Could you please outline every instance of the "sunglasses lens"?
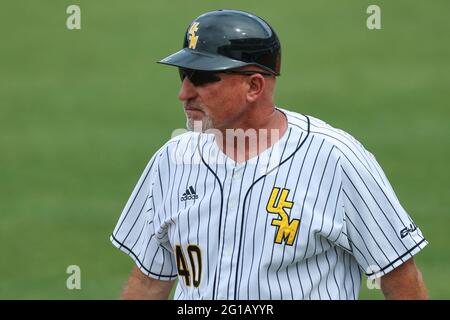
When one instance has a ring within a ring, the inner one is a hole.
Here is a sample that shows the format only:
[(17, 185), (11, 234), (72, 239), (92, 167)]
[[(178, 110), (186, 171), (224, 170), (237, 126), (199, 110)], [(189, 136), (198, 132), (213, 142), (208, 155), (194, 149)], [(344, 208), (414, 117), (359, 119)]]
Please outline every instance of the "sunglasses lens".
[(206, 85), (207, 84), (220, 81), (221, 80), (219, 76), (212, 72), (199, 71), (195, 71), (190, 80), (196, 86)]
[(221, 80), (219, 76), (213, 72), (203, 71), (194, 70), (182, 69), (180, 67), (179, 72), (181, 81), (183, 81), (186, 76), (194, 86), (196, 86), (207, 85), (205, 84), (216, 82)]
[(187, 74), (187, 70), (179, 68), (179, 70), (178, 68), (179, 72), (180, 79), (182, 82), (187, 75), (186, 72)]

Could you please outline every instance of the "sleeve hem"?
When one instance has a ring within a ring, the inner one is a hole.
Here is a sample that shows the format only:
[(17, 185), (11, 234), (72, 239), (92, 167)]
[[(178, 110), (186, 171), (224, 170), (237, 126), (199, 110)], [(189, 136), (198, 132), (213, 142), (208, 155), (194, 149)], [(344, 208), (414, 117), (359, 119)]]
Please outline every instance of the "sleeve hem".
[(404, 254), (380, 270), (372, 273), (366, 273), (368, 280), (372, 280), (380, 277), (388, 273), (402, 264), (412, 257), (424, 248), (428, 243), (426, 239), (422, 239), (421, 241), (408, 251)]
[(146, 268), (134, 252), (116, 239), (113, 234), (110, 236), (110, 240), (114, 246), (131, 257), (142, 272), (148, 276), (158, 280), (168, 281), (177, 279), (178, 275), (177, 274), (173, 275), (164, 275), (155, 273)]

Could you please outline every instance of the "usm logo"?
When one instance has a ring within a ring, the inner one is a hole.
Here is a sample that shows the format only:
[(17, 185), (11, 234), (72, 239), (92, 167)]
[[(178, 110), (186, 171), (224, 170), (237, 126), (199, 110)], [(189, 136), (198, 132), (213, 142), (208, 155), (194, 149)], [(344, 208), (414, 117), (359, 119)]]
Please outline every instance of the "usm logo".
[(277, 230), (275, 238), (275, 243), (280, 244), (284, 241), (288, 245), (292, 246), (295, 239), (297, 233), (300, 220), (298, 219), (293, 219), (289, 222), (289, 217), (285, 210), (286, 209), (291, 209), (293, 205), (293, 202), (287, 201), (287, 198), (289, 193), (289, 189), (282, 189), (274, 187), (271, 194), (270, 198), (268, 202), (266, 210), (271, 214), (276, 214), (279, 216), (272, 220), (271, 225), (277, 227)]
[(189, 48), (191, 49), (195, 49), (197, 44), (198, 39), (198, 35), (196, 35), (196, 34), (198, 30), (199, 23), (197, 22), (193, 22), (188, 32), (189, 36)]

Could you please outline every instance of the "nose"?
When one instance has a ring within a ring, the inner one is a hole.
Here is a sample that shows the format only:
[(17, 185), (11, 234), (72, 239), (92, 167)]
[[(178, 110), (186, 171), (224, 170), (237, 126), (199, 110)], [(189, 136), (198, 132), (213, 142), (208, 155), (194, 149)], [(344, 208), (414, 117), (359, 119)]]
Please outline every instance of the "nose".
[(197, 92), (195, 86), (191, 83), (187, 77), (185, 77), (182, 82), (178, 97), (180, 101), (186, 101), (192, 99), (193, 99), (197, 96)]

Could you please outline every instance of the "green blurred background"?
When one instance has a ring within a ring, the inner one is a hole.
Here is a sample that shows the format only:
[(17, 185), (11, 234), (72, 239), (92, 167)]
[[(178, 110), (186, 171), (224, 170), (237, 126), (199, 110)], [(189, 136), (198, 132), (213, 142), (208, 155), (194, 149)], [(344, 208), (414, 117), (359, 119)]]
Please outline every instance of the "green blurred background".
[[(173, 130), (184, 126), (184, 115), (177, 97), (179, 82), (176, 70), (159, 65), (154, 62), (180, 48), (185, 29), (192, 19), (206, 11), (221, 8), (231, 8), (251, 11), (268, 20), (280, 36), (283, 49), (282, 75), (279, 79), (276, 100), (279, 106), (317, 117), (356, 136), (379, 160), (404, 206), (420, 227), (430, 243), (416, 258), (426, 280), (431, 298), (450, 299), (449, 209), (450, 205), (450, 124), (450, 26), (448, 19), (450, 4), (448, 0), (421, 1), (417, 0), (375, 1), (354, 0), (256, 1), (105, 1), (38, 1), (2, 1), (0, 20), (0, 299), (114, 299), (118, 296), (133, 263), (109, 243), (109, 236), (132, 189), (152, 153), (169, 139)], [(366, 9), (371, 3), (381, 6), (382, 30), (368, 30)], [(81, 6), (81, 30), (68, 30), (66, 9), (71, 3)], [(66, 268), (73, 264), (81, 267), (81, 290), (68, 290)], [(367, 290), (364, 285), (360, 297), (364, 299), (379, 299), (383, 297), (379, 290)]]

